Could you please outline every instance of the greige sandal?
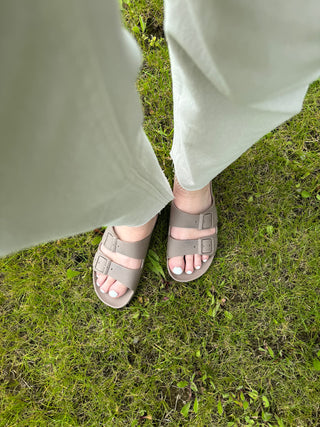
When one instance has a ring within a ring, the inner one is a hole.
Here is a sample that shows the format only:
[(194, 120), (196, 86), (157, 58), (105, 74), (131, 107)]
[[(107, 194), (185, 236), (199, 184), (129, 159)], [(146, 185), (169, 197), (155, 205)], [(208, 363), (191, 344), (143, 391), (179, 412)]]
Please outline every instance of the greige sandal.
[[(119, 239), (113, 227), (108, 227), (105, 231), (93, 261), (93, 283), (95, 291), (100, 300), (110, 307), (119, 309), (128, 304), (132, 298), (134, 294), (140, 279), (144, 262), (150, 242), (151, 234), (144, 239), (136, 242), (126, 242)], [(97, 280), (96, 271), (104, 275), (110, 275), (113, 279), (117, 280), (129, 288), (123, 296), (116, 298), (112, 298), (106, 293), (102, 293), (100, 288), (96, 282)], [(142, 260), (141, 267), (138, 269), (130, 269), (120, 265), (110, 260), (101, 250), (102, 245), (111, 252), (123, 254), (129, 257)]]
[[(205, 211), (199, 214), (189, 214), (177, 208), (173, 201), (171, 205), (167, 251), (167, 268), (170, 275), (173, 279), (179, 282), (188, 282), (196, 279), (203, 275), (209, 268), (213, 260), (217, 247), (218, 240), (217, 235), (217, 214), (215, 205), (215, 201), (211, 188), (212, 203), (210, 207)], [(207, 262), (203, 263), (203, 261), (199, 270), (194, 270), (192, 274), (183, 273), (179, 275), (174, 274), (169, 267), (169, 259), (176, 256), (195, 255), (193, 254), (209, 255)], [(184, 228), (194, 228), (201, 230), (215, 228), (216, 230), (215, 234), (197, 239), (183, 240), (174, 239), (170, 234), (170, 230), (172, 226)]]

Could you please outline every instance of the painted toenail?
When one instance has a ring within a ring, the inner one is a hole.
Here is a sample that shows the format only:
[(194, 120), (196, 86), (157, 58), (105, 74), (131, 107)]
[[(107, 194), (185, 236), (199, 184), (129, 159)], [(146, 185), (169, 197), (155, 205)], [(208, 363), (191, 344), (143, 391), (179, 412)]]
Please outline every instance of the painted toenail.
[(203, 262), (207, 262), (208, 260), (209, 259), (204, 259)]
[(202, 267), (200, 266), (195, 266), (195, 269), (198, 270)]
[(173, 273), (177, 275), (181, 275), (183, 271), (181, 267), (174, 267), (172, 271), (173, 271)]
[(107, 292), (101, 288), (100, 287), (100, 291), (104, 294)]
[(116, 291), (112, 290), (109, 291), (109, 296), (113, 298), (114, 298), (118, 297), (118, 293)]
[(192, 274), (192, 270), (191, 272), (190, 270), (186, 272), (188, 275)]

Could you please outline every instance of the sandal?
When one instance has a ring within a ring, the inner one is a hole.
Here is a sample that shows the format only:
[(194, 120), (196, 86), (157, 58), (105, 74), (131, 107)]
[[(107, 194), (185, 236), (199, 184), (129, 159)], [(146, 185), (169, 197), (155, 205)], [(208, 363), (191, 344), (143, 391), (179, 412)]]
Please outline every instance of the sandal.
[[(189, 214), (177, 208), (173, 201), (171, 205), (167, 251), (167, 268), (170, 275), (173, 279), (179, 282), (187, 282), (195, 280), (204, 274), (210, 266), (216, 252), (218, 240), (217, 235), (217, 213), (215, 205), (215, 200), (211, 189), (212, 203), (208, 209), (198, 214)], [(188, 274), (185, 272), (179, 275), (174, 274), (169, 267), (169, 259), (178, 256), (193, 255), (195, 254), (206, 255), (210, 256), (206, 262), (202, 262), (200, 269), (194, 270), (192, 274)], [(170, 234), (170, 229), (172, 226), (184, 228), (196, 228), (200, 230), (215, 228), (216, 232), (212, 235), (207, 236), (196, 239), (189, 239), (182, 240), (174, 239)]]
[[(113, 308), (122, 308), (130, 302), (135, 292), (139, 282), (143, 268), (144, 260), (146, 256), (150, 242), (151, 234), (142, 240), (135, 242), (127, 242), (120, 240), (115, 232), (114, 227), (108, 227), (105, 231), (93, 261), (93, 283), (96, 294), (103, 303)], [(97, 280), (96, 271), (104, 275), (110, 275), (113, 279), (117, 280), (126, 286), (128, 289), (125, 294), (117, 298), (112, 298), (107, 293), (103, 294), (96, 282)], [(142, 260), (140, 268), (136, 269), (131, 269), (120, 265), (110, 260), (101, 250), (102, 245), (107, 249), (115, 253), (119, 253), (126, 256)]]

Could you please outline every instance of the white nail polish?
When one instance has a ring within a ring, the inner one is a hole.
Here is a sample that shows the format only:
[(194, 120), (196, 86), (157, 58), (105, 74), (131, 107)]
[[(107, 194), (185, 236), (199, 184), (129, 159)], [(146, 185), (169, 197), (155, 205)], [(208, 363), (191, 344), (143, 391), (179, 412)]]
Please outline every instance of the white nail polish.
[(100, 289), (101, 293), (105, 294), (107, 292), (101, 288)]
[(198, 270), (202, 267), (199, 266), (195, 266), (195, 269)]
[(191, 272), (190, 270), (186, 272), (188, 275), (192, 274), (192, 270)]
[(112, 290), (109, 291), (109, 296), (113, 298), (114, 298), (118, 297), (118, 293), (116, 291)]
[(174, 267), (172, 271), (173, 273), (177, 275), (181, 275), (183, 271), (181, 267)]
[(203, 261), (204, 263), (208, 261), (208, 259), (204, 259)]

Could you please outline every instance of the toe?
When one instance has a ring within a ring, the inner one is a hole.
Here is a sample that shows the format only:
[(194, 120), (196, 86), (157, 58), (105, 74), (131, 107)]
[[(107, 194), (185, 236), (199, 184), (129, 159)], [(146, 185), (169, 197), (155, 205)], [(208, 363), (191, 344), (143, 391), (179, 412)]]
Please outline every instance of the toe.
[(185, 272), (188, 274), (192, 274), (192, 273), (194, 270), (194, 256), (192, 255), (186, 255), (185, 258), (186, 261), (185, 266)]
[(202, 256), (202, 261), (205, 262), (209, 259), (209, 256), (205, 255)]
[(109, 296), (113, 297), (111, 298), (116, 298), (120, 297), (126, 293), (127, 289), (128, 288), (119, 282), (117, 281), (112, 284), (112, 285), (109, 289)]
[(101, 286), (105, 281), (107, 277), (107, 275), (104, 275), (100, 273), (95, 274), (97, 275), (97, 280), (96, 282), (98, 286)]
[(105, 281), (103, 285), (100, 286), (100, 289), (102, 293), (108, 293), (108, 292), (110, 288), (113, 284), (115, 281), (116, 280), (109, 276), (108, 276), (106, 281)]
[(174, 257), (169, 260), (169, 267), (172, 272), (176, 275), (180, 275), (184, 271), (185, 265), (185, 263), (183, 257)]
[(201, 256), (202, 255), (197, 254), (195, 255), (194, 256), (194, 268), (197, 270), (201, 268), (202, 261)]

